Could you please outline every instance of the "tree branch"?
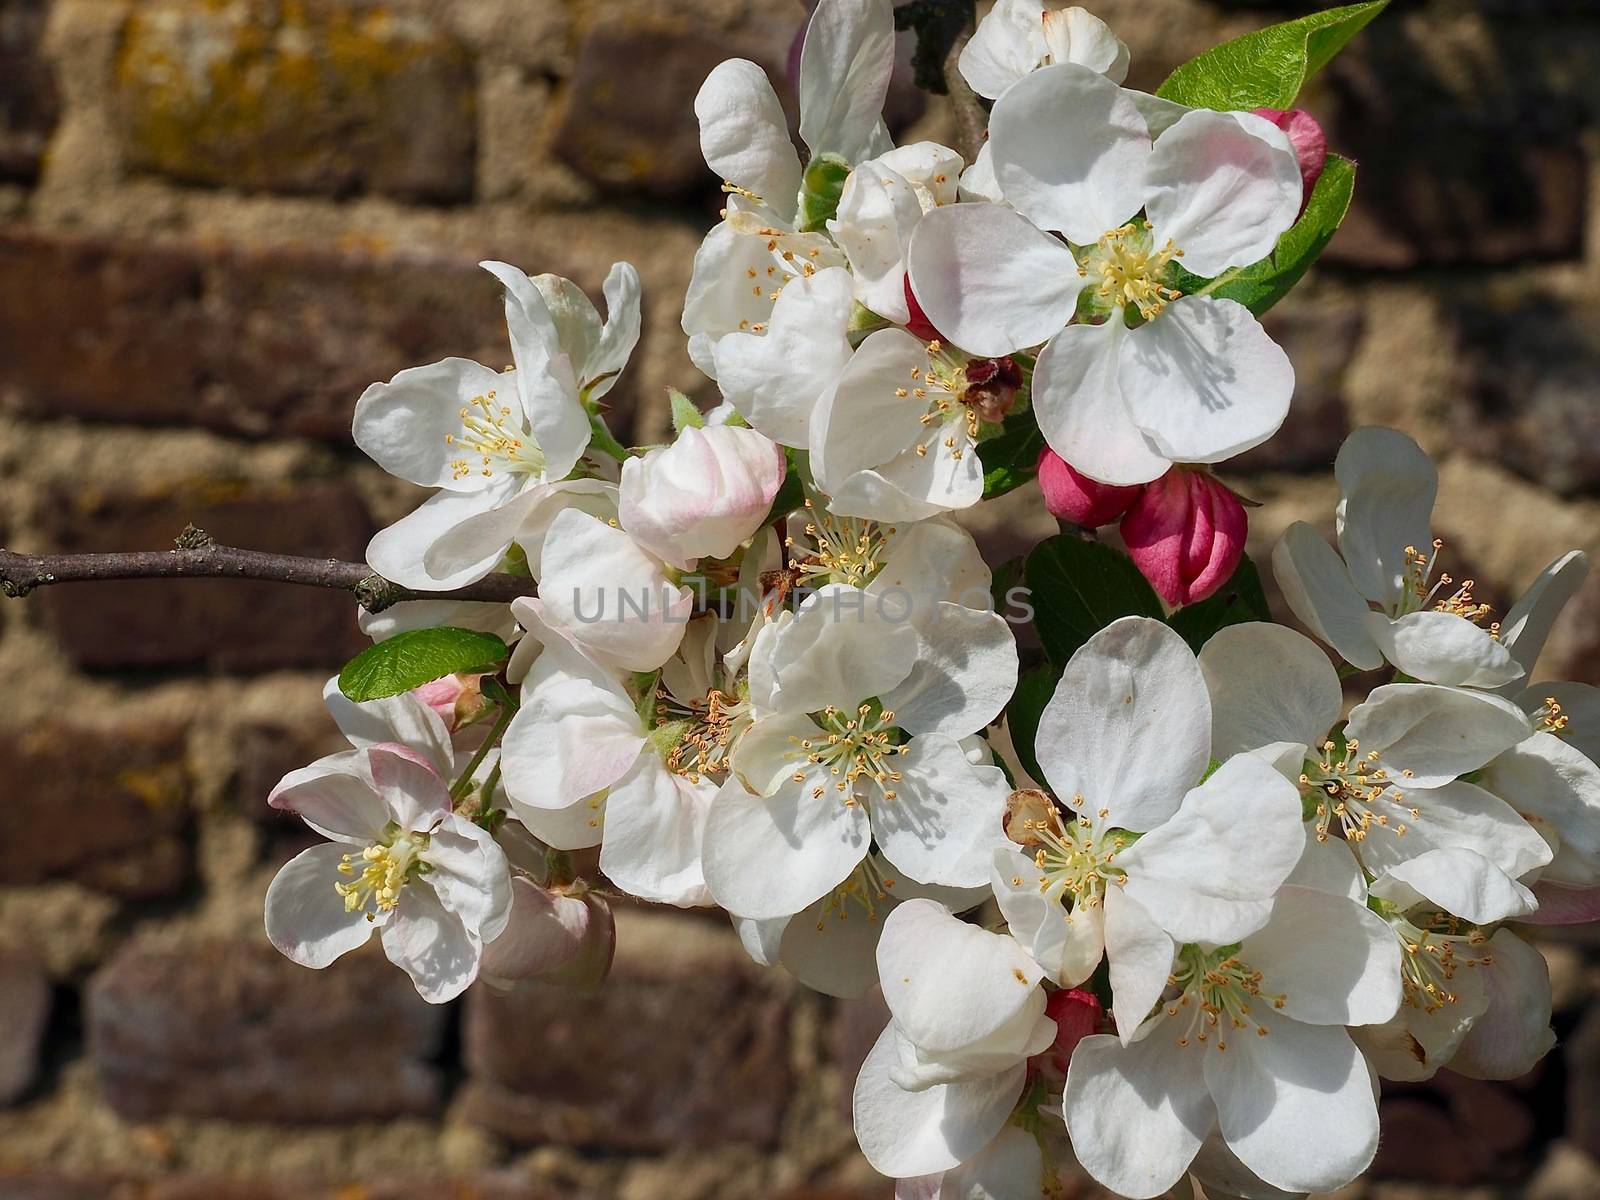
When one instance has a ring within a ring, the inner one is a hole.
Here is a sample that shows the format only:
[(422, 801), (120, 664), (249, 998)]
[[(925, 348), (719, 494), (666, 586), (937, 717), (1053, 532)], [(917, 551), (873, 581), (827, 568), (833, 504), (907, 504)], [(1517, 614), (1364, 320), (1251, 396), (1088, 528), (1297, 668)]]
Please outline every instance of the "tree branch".
[(172, 578), (241, 578), (350, 591), (365, 610), (374, 614), (403, 601), (426, 599), (464, 600), (505, 603), (517, 597), (536, 595), (536, 583), (528, 577), (496, 574), (452, 591), (420, 592), (399, 585), (376, 574), (364, 563), (271, 553), (218, 545), (205, 532), (187, 527), (173, 550), (45, 555), (24, 555), (0, 549), (0, 595), (22, 597), (39, 587), (72, 582)]
[(912, 60), (915, 82), (918, 87), (933, 94), (949, 96), (957, 125), (960, 143), (957, 147), (969, 164), (974, 160), (986, 134), (988, 114), (982, 102), (966, 84), (958, 69), (958, 58), (976, 25), (975, 0), (909, 0), (895, 9), (896, 29), (915, 31), (916, 43)]

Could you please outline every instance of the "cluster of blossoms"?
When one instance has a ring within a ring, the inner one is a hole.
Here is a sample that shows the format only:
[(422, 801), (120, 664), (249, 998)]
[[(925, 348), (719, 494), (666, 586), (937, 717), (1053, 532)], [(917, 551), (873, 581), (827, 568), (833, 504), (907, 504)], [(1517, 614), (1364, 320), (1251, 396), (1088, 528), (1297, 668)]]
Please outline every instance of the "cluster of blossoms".
[[(1208, 468), (1270, 438), (1289, 411), (1294, 371), (1237, 292), (1307, 214), (1325, 161), (1320, 131), (1305, 113), (1220, 111), (1123, 89), (1128, 50), (1098, 18), (1051, 0), (999, 0), (959, 58), (972, 90), (993, 102), (989, 137), (973, 161), (933, 142), (894, 147), (880, 115), (895, 56), (889, 0), (822, 0), (799, 56), (799, 152), (774, 89), (752, 62), (722, 63), (695, 101), (707, 164), (726, 181), (727, 209), (698, 252), (682, 318), (691, 357), (724, 398), (709, 414), (676, 395), (672, 444), (626, 449), (606, 430), (602, 403), (639, 340), (638, 275), (619, 263), (605, 282), (605, 316), (571, 281), (484, 263), (504, 288), (512, 365), (502, 371), (454, 358), (373, 385), (355, 407), (355, 442), (390, 473), (438, 492), (371, 542), (372, 568), (413, 590), (448, 592), (495, 572), (526, 576), (538, 594), (503, 605), (436, 598), (362, 619), (395, 671), (440, 652), (442, 632), (505, 650), (370, 697), (329, 684), (326, 701), (352, 747), (288, 775), (269, 798), (330, 840), (289, 862), (267, 894), (267, 933), (295, 961), (320, 968), (377, 934), (428, 1001), (447, 1001), (474, 983), (599, 982), (611, 963), (611, 896), (726, 910), (750, 956), (835, 997), (880, 990), (892, 1016), (854, 1084), (860, 1147), (905, 1197), (1037, 1200), (1073, 1160), (1118, 1194), (1148, 1198), (1192, 1180), (1213, 1196), (1272, 1197), (1341, 1187), (1368, 1166), (1379, 1138), (1376, 1078), (1422, 1080), (1442, 1067), (1491, 1079), (1524, 1073), (1551, 1045), (1549, 978), (1517, 927), (1600, 914), (1600, 691), (1528, 679), (1557, 614), (1588, 568), (1577, 552), (1552, 564), (1502, 620), (1437, 567), (1433, 464), (1400, 432), (1361, 428), (1338, 451), (1337, 548), (1304, 524), (1289, 528), (1271, 557), (1281, 592), (1311, 638), (1257, 614), (1195, 607), (1244, 569), (1245, 508)], [(996, 493), (995, 469), (1038, 478), (1068, 550), (1114, 521), (1150, 596), (1066, 643), (1063, 597), (1035, 595), (1034, 623), (1057, 660), (1045, 687), (1019, 690), (1019, 642), (992, 598), (1004, 583), (952, 515)], [(1345, 676), (1379, 679), (1347, 710)], [(597, 849), (598, 877), (574, 869), (575, 853)]]

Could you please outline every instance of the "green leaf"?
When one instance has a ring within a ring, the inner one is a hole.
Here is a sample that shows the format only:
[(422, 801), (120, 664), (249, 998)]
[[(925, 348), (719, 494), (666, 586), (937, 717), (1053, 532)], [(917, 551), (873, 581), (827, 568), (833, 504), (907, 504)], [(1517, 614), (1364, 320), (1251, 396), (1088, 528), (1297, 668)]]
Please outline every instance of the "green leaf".
[(1205, 52), (1174, 70), (1156, 93), (1159, 97), (1190, 107), (1223, 110), (1246, 110), (1262, 107), (1290, 109), (1306, 81), (1329, 62), (1348, 41), (1387, 6), (1388, 0), (1346, 5), (1249, 33)]
[(1041, 665), (1021, 676), (1011, 700), (1007, 706), (1007, 725), (1015, 752), (1024, 769), (1040, 784), (1046, 781), (1037, 761), (1035, 747), (1038, 726), (1044, 708), (1052, 698), (1060, 675), (1059, 671), (1047, 665)]
[(984, 468), (984, 500), (1002, 495), (1030, 481), (1036, 476), (1038, 458), (1046, 443), (1030, 410), (1012, 414), (1005, 419), (1003, 433), (978, 444), (978, 454)]
[(1028, 556), (1024, 573), (1035, 615), (1034, 623), (1049, 659), (1058, 667), (1064, 667), (1072, 654), (1097, 632), (1122, 616), (1138, 615), (1161, 619), (1165, 615), (1160, 599), (1126, 554), (1099, 542), (1086, 541), (1070, 535), (1060, 535), (1040, 543)]
[(1289, 292), (1321, 254), (1348, 213), (1354, 191), (1356, 164), (1338, 155), (1329, 155), (1307, 206), (1295, 225), (1282, 235), (1270, 256), (1253, 265), (1233, 271), (1206, 283), (1179, 281), (1179, 289), (1188, 293), (1239, 301), (1258, 316), (1268, 310)]
[(669, 391), (672, 424), (676, 432), (681, 433), (687, 428), (705, 428), (705, 418), (693, 401), (685, 394), (672, 387)]
[(453, 673), (484, 673), (507, 659), (509, 652), (505, 643), (496, 635), (448, 626), (406, 631), (373, 645), (346, 664), (339, 676), (339, 689), (349, 699), (360, 702), (396, 695)]
[(1256, 565), (1247, 556), (1242, 558), (1234, 573), (1220, 590), (1202, 602), (1179, 609), (1170, 616), (1169, 623), (1197, 653), (1216, 631), (1227, 626), (1252, 621), (1270, 621), (1271, 617)]

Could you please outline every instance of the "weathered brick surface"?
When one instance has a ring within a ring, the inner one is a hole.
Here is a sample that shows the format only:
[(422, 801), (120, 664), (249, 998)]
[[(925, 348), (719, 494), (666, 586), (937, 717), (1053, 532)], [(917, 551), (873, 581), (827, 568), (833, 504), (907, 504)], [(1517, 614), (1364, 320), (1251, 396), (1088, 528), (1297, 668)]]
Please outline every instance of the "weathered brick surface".
[(430, 1113), (438, 1107), (442, 1080), (431, 1060), (439, 1048), (446, 1013), (418, 998), (408, 979), (373, 948), (348, 956), (322, 971), (310, 971), (287, 960), (263, 939), (190, 943), (177, 950), (129, 944), (90, 980), (86, 1004), (88, 1046), (106, 1101), (122, 1116), (136, 1120), (179, 1114), (256, 1121), (307, 1122), (347, 1121)]
[(235, 735), (234, 745), (237, 767), (229, 790), (237, 809), (253, 819), (274, 835), (274, 842), (297, 844), (306, 841), (306, 827), (295, 815), (267, 806), (266, 799), (275, 785), (288, 773), (324, 755), (349, 748), (348, 744), (336, 731), (331, 721), (324, 721), (317, 730), (270, 721), (255, 721), (242, 726)]
[(0, 767), (6, 780), (7, 830), (4, 854), (0, 854), (0, 885), (21, 885), (66, 879), (119, 896), (141, 899), (175, 894), (191, 877), (191, 782), (182, 730), (170, 727), (81, 725), (54, 722), (0, 735)]
[(469, 1080), (463, 1095), (468, 1118), (515, 1142), (552, 1142), (614, 1150), (643, 1151), (732, 1143), (773, 1144), (789, 1094), (785, 1006), (762, 973), (727, 953), (683, 954), (675, 949), (670, 955), (621, 957), (598, 995), (534, 983), (503, 997), (479, 988), (468, 995), (464, 1038)]
[(36, 176), (59, 114), (59, 97), (52, 69), (41, 53), (41, 42), (48, 14), (47, 0), (0, 0), (0, 180), (32, 181)]
[(49, 982), (37, 961), (31, 956), (0, 945), (0, 1108), (23, 1097), (33, 1083), (38, 1067), (41, 1045), (49, 1015), (51, 998)]
[(476, 105), (474, 63), (466, 50), (416, 8), (331, 0), (146, 0), (131, 15), (116, 70), (126, 156), (130, 166), (187, 182), (247, 189), (332, 194), (373, 191), (419, 200), (458, 201), (470, 197), (474, 179)]
[[(298, 666), (336, 667), (366, 645), (356, 624), (354, 599), (345, 592), (232, 580), (141, 580), (77, 585), (44, 590), (35, 601), (73, 661), (88, 670), (208, 666), (226, 670), (249, 671)], [(80, 493), (63, 495), (50, 508), (47, 535), (50, 546), (64, 552), (170, 548), (174, 537), (189, 521), (223, 543), (278, 552), (361, 560), (373, 527), (363, 503), (347, 484), (321, 481), (264, 488), (218, 480), (154, 493)]]
[(512, 1172), (488, 1173), (468, 1178), (345, 1180), (292, 1179), (254, 1182), (204, 1175), (159, 1179), (50, 1171), (23, 1171), (0, 1168), (0, 1200), (416, 1200), (419, 1196), (432, 1200), (555, 1200), (549, 1191), (519, 1179)]
[(235, 249), (194, 241), (149, 242), (44, 234), (13, 227), (0, 231), (0, 393), (25, 412), (149, 424), (199, 426), (247, 436), (299, 435), (348, 441), (353, 403), (368, 384), (410, 366), (450, 355), (472, 356), (495, 366), (509, 360), (499, 287), (466, 256), (364, 253), (321, 247)]

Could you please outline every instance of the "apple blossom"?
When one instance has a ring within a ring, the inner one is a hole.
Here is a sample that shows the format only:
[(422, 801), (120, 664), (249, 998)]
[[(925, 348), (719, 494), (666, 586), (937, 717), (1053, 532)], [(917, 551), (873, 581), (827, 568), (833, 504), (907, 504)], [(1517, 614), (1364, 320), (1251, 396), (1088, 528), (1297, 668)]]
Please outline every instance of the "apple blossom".
[(996, 100), (1013, 84), (1045, 63), (1075, 63), (1098, 72), (1120, 85), (1129, 67), (1129, 51), (1104, 22), (1080, 6), (1066, 6), (1062, 0), (999, 0), (979, 23), (959, 56), (959, 70), (977, 95)]

